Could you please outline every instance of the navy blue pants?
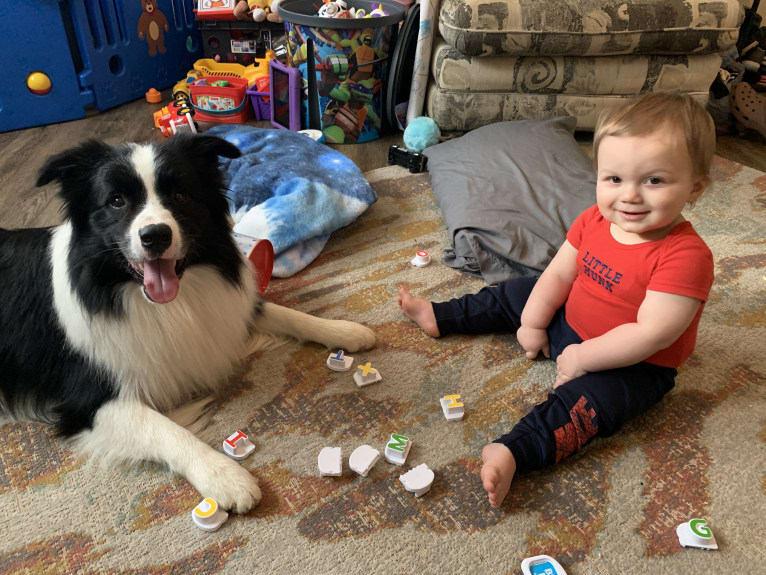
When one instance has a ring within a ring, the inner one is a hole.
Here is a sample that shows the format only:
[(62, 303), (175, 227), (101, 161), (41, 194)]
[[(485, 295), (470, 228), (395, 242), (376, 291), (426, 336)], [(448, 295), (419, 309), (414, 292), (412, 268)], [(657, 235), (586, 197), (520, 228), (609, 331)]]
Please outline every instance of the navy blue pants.
[[(597, 436), (606, 437), (616, 432), (624, 422), (646, 411), (660, 400), (674, 385), (675, 369), (642, 362), (635, 365), (586, 374), (556, 388), (543, 403), (536, 405), (510, 432), (495, 440), (509, 448), (515, 459), (518, 471), (537, 469), (559, 462), (563, 458), (577, 451)], [(519, 327), (521, 313), (535, 283), (536, 278), (519, 278), (484, 288), (479, 292), (441, 303), (432, 303), (437, 324), (441, 337), (452, 333), (475, 334), (506, 332), (515, 333)], [(568, 345), (583, 342), (576, 332), (567, 324), (563, 305), (554, 316), (547, 329), (551, 357), (553, 361)]]

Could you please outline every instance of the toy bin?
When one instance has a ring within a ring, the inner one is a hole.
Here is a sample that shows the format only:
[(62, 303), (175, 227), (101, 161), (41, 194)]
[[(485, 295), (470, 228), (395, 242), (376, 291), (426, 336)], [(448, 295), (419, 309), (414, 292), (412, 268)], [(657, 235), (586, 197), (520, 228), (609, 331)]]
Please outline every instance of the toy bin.
[(254, 117), (256, 121), (270, 120), (271, 116), (270, 110), (269, 91), (258, 91), (252, 88), (248, 88), (247, 94), (250, 98), (254, 113)]
[(250, 99), (253, 108), (255, 120), (258, 121), (271, 120), (269, 92), (269, 75), (257, 77), (254, 84), (248, 88), (246, 92)]
[(244, 123), (248, 118), (249, 109), (247, 106), (248, 100), (246, 92), (248, 84), (245, 79), (232, 76), (230, 77), (201, 77), (190, 85), (190, 94), (192, 105), (195, 110), (195, 121), (226, 123)]
[(0, 47), (9, 62), (4, 66), (0, 103), (0, 132), (86, 117), (86, 109), (104, 110), (141, 97), (151, 88), (160, 90), (170, 87), (190, 69), (194, 61), (202, 55), (200, 34), (193, 24), (194, 0), (109, 1), (73, 0), (37, 0), (32, 2), (5, 3), (4, 18), (0, 19)]
[[(404, 6), (391, 0), (351, 0), (348, 6), (368, 13), (381, 7), (385, 16), (361, 18), (326, 18), (318, 16), (315, 0), (282, 0), (278, 12), (285, 22), (290, 65), (300, 70), (304, 86), (302, 102), (302, 127), (320, 129), (329, 143), (360, 143), (377, 139), (383, 131), (384, 99), (391, 49), (395, 45), (397, 25), (404, 17)], [(310, 63), (308, 57), (313, 51), (313, 58)]]

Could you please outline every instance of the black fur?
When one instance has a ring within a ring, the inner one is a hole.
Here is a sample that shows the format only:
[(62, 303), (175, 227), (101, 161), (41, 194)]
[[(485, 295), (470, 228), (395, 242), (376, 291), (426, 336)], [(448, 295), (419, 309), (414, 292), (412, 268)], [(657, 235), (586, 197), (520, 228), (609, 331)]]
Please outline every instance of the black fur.
[[(30, 409), (38, 418), (55, 422), (60, 433), (67, 436), (91, 427), (97, 409), (117, 394), (117, 385), (108, 374), (91, 366), (68, 344), (54, 309), (50, 252), (51, 229), (0, 230), (0, 407), (14, 414), (27, 415)], [(65, 216), (73, 227), (71, 248), (67, 261), (71, 284), (89, 313), (119, 317), (124, 312), (118, 297), (120, 285), (136, 280), (119, 248), (127, 228), (145, 200), (146, 190), (128, 159), (132, 149), (127, 146), (112, 147), (97, 141), (91, 141), (49, 159), (41, 171), (36, 185), (59, 181)], [(233, 158), (241, 154), (236, 147), (223, 140), (206, 136), (177, 136), (165, 143), (156, 145), (156, 189), (164, 205), (173, 213), (188, 240), (189, 249), (185, 259), (186, 268), (198, 264), (214, 265), (226, 279), (235, 284), (239, 281), (240, 259), (229, 229), (227, 204), (222, 188), (222, 175), (218, 167), (218, 156)], [(117, 195), (125, 203), (118, 209), (111, 204)]]

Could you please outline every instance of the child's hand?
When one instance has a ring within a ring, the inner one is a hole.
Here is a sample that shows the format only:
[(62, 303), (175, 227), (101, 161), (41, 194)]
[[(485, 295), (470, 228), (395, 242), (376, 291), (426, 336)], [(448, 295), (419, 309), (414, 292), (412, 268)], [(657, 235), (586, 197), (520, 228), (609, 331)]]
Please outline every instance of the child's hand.
[(522, 326), (516, 331), (516, 336), (519, 343), (525, 351), (527, 359), (535, 359), (541, 350), (546, 359), (550, 357), (549, 344), (546, 330)]
[(554, 385), (554, 389), (567, 382), (583, 375), (587, 372), (579, 366), (577, 354), (580, 344), (569, 344), (557, 358), (557, 376)]

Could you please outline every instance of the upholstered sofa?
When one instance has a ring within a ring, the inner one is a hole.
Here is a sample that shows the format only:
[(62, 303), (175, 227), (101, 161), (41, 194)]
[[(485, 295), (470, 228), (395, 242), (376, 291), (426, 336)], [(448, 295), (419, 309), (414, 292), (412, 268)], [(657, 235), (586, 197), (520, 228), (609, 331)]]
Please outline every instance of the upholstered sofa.
[(577, 129), (593, 129), (599, 110), (641, 93), (652, 91), (684, 92), (704, 100), (721, 64), (719, 54), (734, 46), (745, 11), (739, 0), (615, 0), (604, 2), (572, 0), (441, 0), (437, 12), (438, 34), (434, 37), (425, 109), (443, 131), (467, 131), (496, 121), (545, 118), (569, 114), (577, 118)]

